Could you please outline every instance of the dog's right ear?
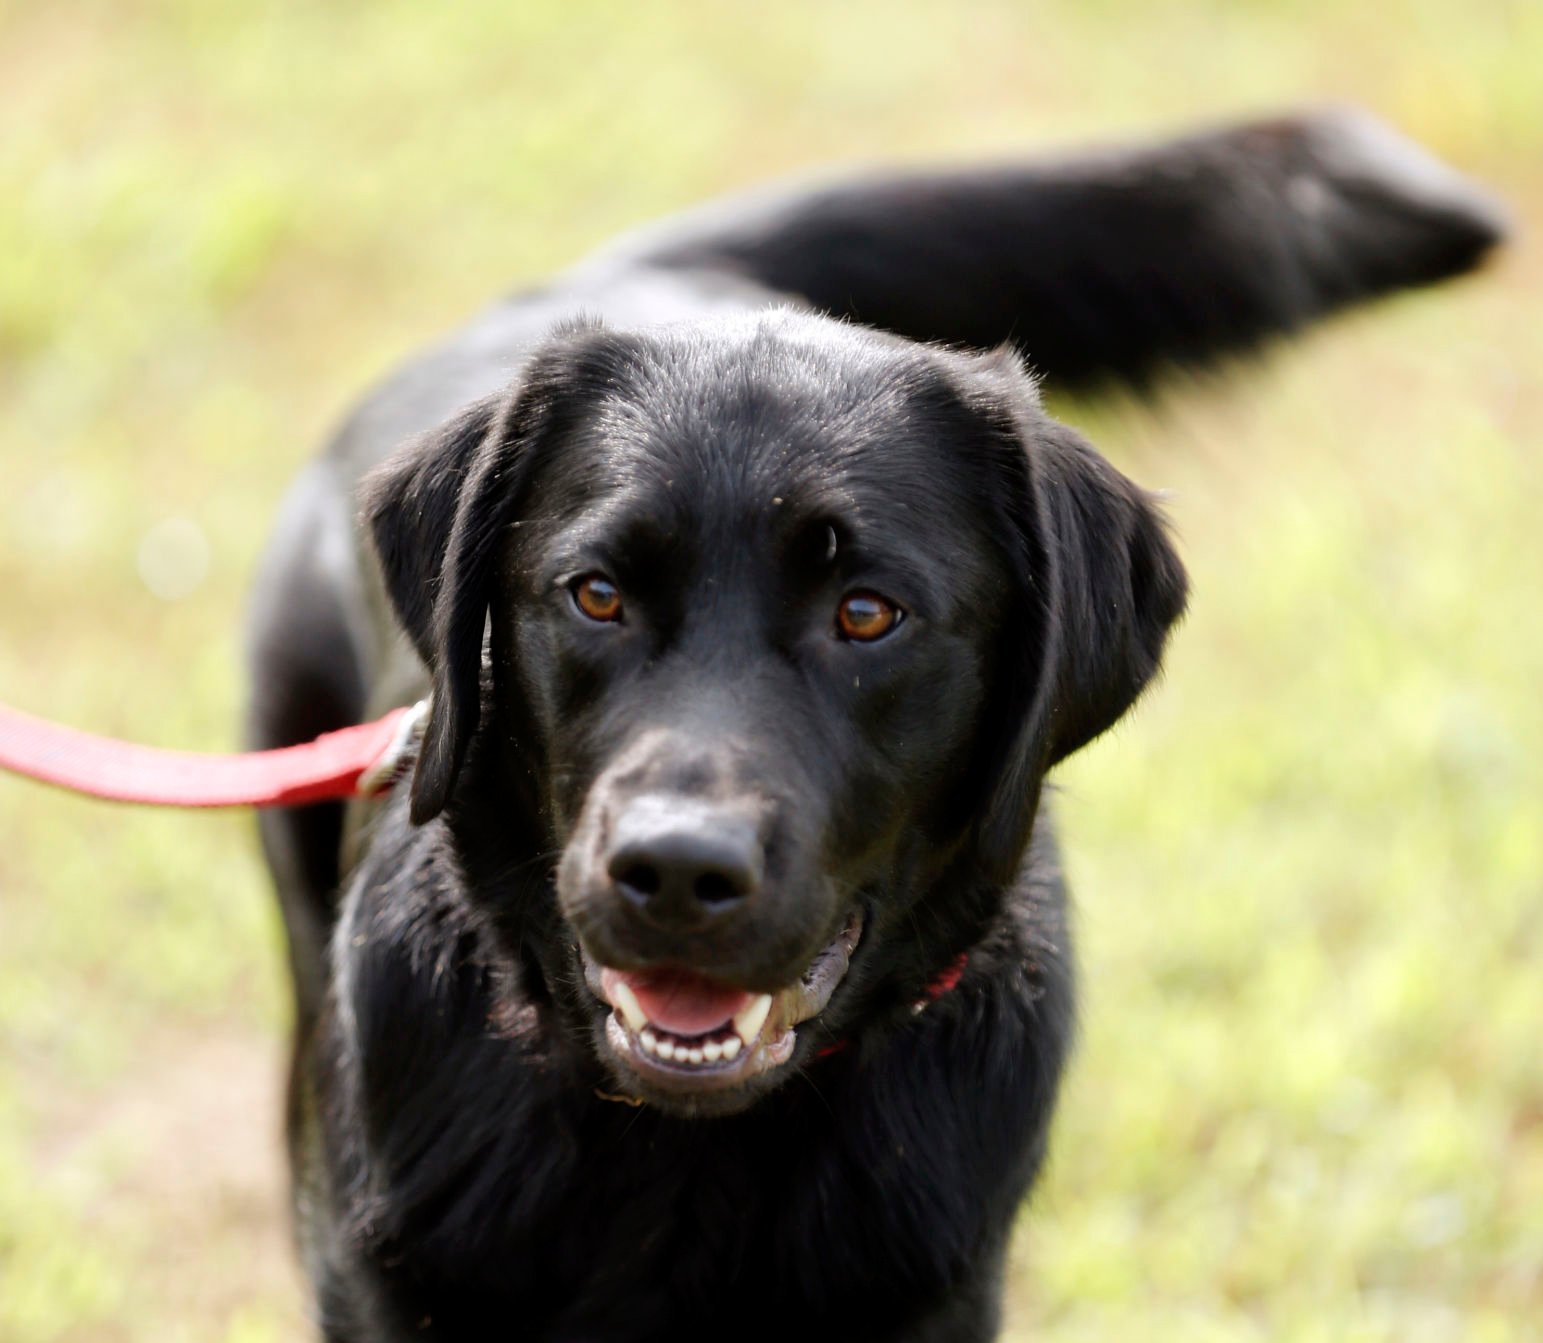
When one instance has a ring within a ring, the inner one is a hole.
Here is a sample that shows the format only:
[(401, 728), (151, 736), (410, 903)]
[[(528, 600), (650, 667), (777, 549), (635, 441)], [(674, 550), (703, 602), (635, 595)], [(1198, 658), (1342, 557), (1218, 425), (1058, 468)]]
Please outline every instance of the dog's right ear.
[(448, 802), (481, 713), (484, 630), (496, 576), (502, 531), (516, 517), (542, 443), (560, 436), (563, 426), (615, 381), (626, 341), (592, 323), (577, 323), (560, 330), (528, 363), (513, 388), (473, 404), (449, 423), (412, 441), (366, 478), (361, 491), (364, 513), (393, 610), (432, 675), (433, 699), (413, 779), (411, 815), (417, 825), (436, 817)]
[(363, 482), (363, 506), (387, 593), (400, 623), (432, 675), (433, 698), (413, 777), (411, 815), (417, 825), (433, 819), (446, 805), (480, 715), (483, 630), (491, 593), (497, 534), (515, 502), (530, 454), (532, 419), (523, 387), (476, 402), (447, 424), (410, 442)]
[(388, 595), (399, 622), (427, 667), (434, 667), (433, 611), (457, 510), (475, 461), (487, 446), (492, 429), (512, 397), (507, 390), (473, 403), (444, 425), (408, 442), (366, 478), (361, 491), (364, 514)]

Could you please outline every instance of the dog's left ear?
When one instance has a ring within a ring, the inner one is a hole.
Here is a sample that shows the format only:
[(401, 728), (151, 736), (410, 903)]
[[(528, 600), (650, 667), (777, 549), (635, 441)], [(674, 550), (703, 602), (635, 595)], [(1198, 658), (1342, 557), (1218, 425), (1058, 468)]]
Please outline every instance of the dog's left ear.
[(366, 478), (362, 488), (363, 509), (387, 591), (399, 621), (432, 674), (433, 701), (413, 778), (411, 816), (416, 825), (434, 819), (446, 806), (480, 718), (483, 635), (497, 572), (501, 533), (517, 515), (541, 444), (559, 436), (589, 387), (602, 386), (611, 369), (602, 365), (611, 339), (594, 325), (576, 324), (562, 330), (535, 355), (511, 389), (473, 404), (449, 423), (410, 442)]
[(1044, 772), (1109, 728), (1130, 708), (1157, 671), (1170, 628), (1184, 610), (1188, 582), (1153, 498), (1114, 468), (1077, 433), (1045, 416), (1025, 377), (1009, 410), (1017, 454), (1003, 498), (1014, 540), (1020, 611), (1002, 654), (1009, 669), (1004, 710), (1012, 733), (978, 832), (982, 864), (1003, 881), (1011, 878), (1029, 838)]
[(1051, 611), (1054, 687), (1044, 727), (1048, 767), (1094, 739), (1124, 715), (1157, 671), (1170, 628), (1184, 611), (1188, 582), (1153, 497), (1118, 471), (1078, 434), (1062, 425), (1048, 422), (1034, 444), (1033, 470), (1053, 546)]

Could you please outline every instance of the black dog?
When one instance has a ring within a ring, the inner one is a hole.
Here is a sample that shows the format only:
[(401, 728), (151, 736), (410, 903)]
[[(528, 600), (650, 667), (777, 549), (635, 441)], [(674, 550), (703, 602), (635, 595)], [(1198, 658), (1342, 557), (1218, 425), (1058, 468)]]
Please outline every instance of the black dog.
[(987, 1339), (995, 1331), (1007, 1234), (1041, 1159), (1073, 1014), (1063, 884), (1040, 789), (1047, 769), (1113, 724), (1152, 679), (1186, 579), (1149, 498), (1046, 414), (1013, 344), (1053, 381), (1130, 380), (1248, 348), (1346, 303), (1468, 269), (1499, 237), (1494, 214), (1475, 190), (1372, 122), (1337, 111), (1049, 166), (896, 177), (773, 195), (717, 207), (631, 239), (539, 291), (502, 304), (375, 392), (288, 500), (254, 614), (255, 740), (285, 745), (432, 692), (432, 711), (411, 784), (371, 809), (320, 807), (270, 816), (263, 832), (290, 934), (299, 1024), (290, 1113), (300, 1244), (329, 1340), (758, 1338)]

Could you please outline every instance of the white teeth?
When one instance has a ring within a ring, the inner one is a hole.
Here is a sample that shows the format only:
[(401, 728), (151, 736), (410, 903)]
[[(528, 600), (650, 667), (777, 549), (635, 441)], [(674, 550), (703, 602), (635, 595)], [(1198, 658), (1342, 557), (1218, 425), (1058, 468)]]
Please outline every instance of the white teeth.
[(743, 1052), (754, 1049), (766, 1025), (773, 1002), (772, 994), (759, 994), (734, 1018), (732, 1030), (720, 1030), (708, 1038), (681, 1039), (663, 1032), (643, 1015), (634, 993), (625, 984), (612, 984), (612, 1000), (616, 1015), (630, 1030), (642, 1054), (681, 1066), (711, 1065), (734, 1060)]
[(621, 1015), (630, 1029), (635, 1033), (641, 1032), (648, 1023), (648, 1019), (631, 988), (618, 978), (611, 986), (613, 1006)]
[(765, 1024), (772, 1005), (772, 996), (764, 993), (759, 995), (733, 1019), (734, 1028), (741, 1040), (748, 1044), (753, 1043), (760, 1033)]
[(722, 1038), (716, 1038), (697, 1043), (662, 1038), (652, 1029), (643, 1029), (636, 1037), (643, 1053), (679, 1065), (702, 1065), (734, 1060), (745, 1047), (744, 1043), (738, 1036), (731, 1033)]

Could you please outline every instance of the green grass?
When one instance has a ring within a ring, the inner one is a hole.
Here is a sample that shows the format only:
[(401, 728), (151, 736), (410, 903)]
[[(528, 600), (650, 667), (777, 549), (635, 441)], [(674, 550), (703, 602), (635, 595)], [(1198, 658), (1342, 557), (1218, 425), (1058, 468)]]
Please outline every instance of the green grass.
[[(1372, 7), (1297, 1), (785, 4), (247, 5), (142, 0), (31, 6), (0, 3), (0, 701), (100, 730), (193, 748), (233, 746), (241, 696), (239, 612), (268, 519), (288, 478), (368, 380), (509, 284), (538, 276), (633, 222), (774, 173), (845, 160), (975, 158), (1337, 95), (1360, 101), (1504, 192), (1525, 230), (1510, 256), (1483, 278), (1343, 321), (1220, 386), (1177, 389), (1159, 409), (1060, 405), (1143, 483), (1164, 487), (1196, 589), (1162, 684), (1128, 723), (1062, 770), (1060, 807), (1078, 899), (1086, 1019), (1051, 1163), (1014, 1253), (1008, 1336), (1079, 1340), (1525, 1340), (1543, 1326), (1543, 342), (1543, 267), (1524, 227), (1543, 222), (1543, 8), (1526, 0), (1394, 0)], [(279, 938), (248, 818), (123, 811), (0, 779), (0, 1337), (14, 1342), (188, 1340), (258, 1343), (305, 1336), (284, 1234), (276, 1129), (284, 1011)], [(145, 536), (180, 517), (207, 540), (208, 573), (180, 600), (157, 598), (139, 574)]]

